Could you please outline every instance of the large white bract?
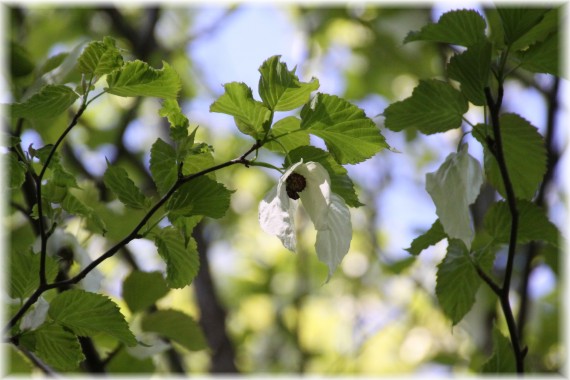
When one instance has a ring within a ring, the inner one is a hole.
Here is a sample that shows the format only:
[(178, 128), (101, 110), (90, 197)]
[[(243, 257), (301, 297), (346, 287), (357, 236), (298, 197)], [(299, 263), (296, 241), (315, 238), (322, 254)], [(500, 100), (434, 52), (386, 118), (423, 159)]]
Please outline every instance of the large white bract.
[[(290, 167), (281, 177), (277, 185), (273, 187), (260, 203), (259, 212), (259, 219), (262, 229), (268, 233), (277, 236), (286, 248), (294, 252), (296, 251), (296, 239), (294, 217), (297, 206), (300, 200), (314, 225), (317, 232), (315, 247), (319, 260), (327, 264), (329, 268), (328, 277), (330, 277), (349, 249), (352, 236), (352, 229), (349, 210), (343, 198), (331, 192), (331, 184), (330, 177), (326, 169), (320, 164), (316, 162), (308, 162), (304, 164), (302, 160)], [(287, 180), (294, 172), (304, 177), (306, 184), (304, 189), (298, 192), (299, 200), (290, 198), (287, 191)]]

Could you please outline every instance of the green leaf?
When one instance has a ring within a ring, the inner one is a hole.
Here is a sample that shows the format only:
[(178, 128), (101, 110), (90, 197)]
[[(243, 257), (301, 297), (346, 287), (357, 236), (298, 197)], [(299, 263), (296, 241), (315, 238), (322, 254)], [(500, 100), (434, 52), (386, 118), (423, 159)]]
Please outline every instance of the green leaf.
[(61, 66), (65, 60), (69, 55), (69, 53), (65, 52), (63, 52), (48, 58), (38, 70), (38, 76), (41, 76), (50, 72)]
[(11, 113), (13, 118), (40, 119), (49, 119), (59, 115), (70, 107), (78, 99), (79, 95), (74, 91), (68, 87), (63, 85), (46, 85), (37, 93), (32, 96), (22, 103), (16, 103), (11, 105)]
[(415, 41), (431, 41), (463, 46), (471, 46), (485, 40), (485, 34), (486, 24), (485, 20), (477, 11), (471, 10), (455, 10), (446, 13), (441, 16), (437, 23), (431, 23), (425, 26), (419, 31), (409, 33), (404, 40), (404, 43)]
[(8, 178), (6, 178), (4, 183), (8, 184), (9, 188), (13, 189), (17, 189), (21, 187), (25, 180), (26, 170), (26, 166), (23, 162), (19, 161), (17, 156), (14, 152), (10, 152), (6, 155), (8, 159)]
[[(9, 263), (10, 267), (10, 297), (15, 298), (24, 299), (28, 297), (37, 289), (39, 282), (40, 255), (29, 252), (19, 252), (11, 251), (10, 259)], [(48, 256), (46, 259), (46, 278), (48, 282), (53, 281), (57, 275), (59, 268), (58, 263), (52, 258)]]
[(263, 103), (253, 99), (252, 91), (245, 83), (235, 82), (224, 84), (225, 93), (216, 100), (210, 107), (210, 112), (224, 113), (233, 116), (237, 126), (242, 133), (246, 134), (258, 139), (262, 138), (265, 132), (269, 128), (269, 124), (272, 113)]
[(163, 61), (163, 68), (159, 70), (152, 68), (146, 63), (138, 60), (125, 63), (120, 69), (115, 71), (108, 75), (106, 79), (108, 86), (105, 91), (118, 96), (129, 97), (146, 96), (164, 98), (176, 98), (181, 86), (180, 78), (176, 72), (167, 63)]
[[(507, 168), (514, 190), (515, 196), (520, 199), (532, 199), (546, 171), (546, 151), (542, 137), (536, 128), (517, 114), (503, 114), (500, 118), (500, 127), (504, 154)], [(483, 136), (493, 137), (492, 127), (480, 124), (475, 127), (474, 135), (485, 147), (485, 169), (487, 178), (503, 197), (506, 197), (503, 181), (497, 162), (493, 154), (487, 148)]]
[(493, 353), (487, 362), (485, 362), (481, 369), (482, 373), (516, 373), (516, 363), (511, 343), (509, 339), (502, 334), (498, 327), (494, 324), (493, 331)]
[(162, 106), (159, 112), (159, 116), (166, 117), (170, 124), (171, 128), (182, 127), (187, 130), (189, 123), (188, 118), (183, 114), (181, 109), (178, 103), (175, 99), (165, 99), (162, 104)]
[(336, 96), (318, 93), (309, 104), (305, 105), (301, 111), (301, 127), (310, 133), (323, 139), (329, 151), (339, 164), (355, 164), (370, 158), (388, 145), (374, 122), (366, 116), (363, 110), (343, 99)]
[(438, 266), (437, 274), (436, 293), (440, 306), (447, 317), (451, 319), (454, 326), (462, 320), (472, 307), (475, 301), (475, 296), (481, 282), (467, 250), (464, 244), (459, 240), (450, 238), (446, 256)]
[(140, 190), (128, 176), (128, 174), (125, 169), (117, 166), (113, 166), (109, 165), (104, 175), (103, 179), (106, 186), (112, 190), (118, 197), (121, 202), (127, 206), (136, 209), (144, 209), (147, 205), (147, 200)]
[(9, 45), (10, 49), (9, 53), (10, 61), (10, 72), (12, 76), (17, 77), (24, 77), (28, 75), (34, 71), (35, 65), (32, 57), (28, 51), (21, 45), (11, 40)]
[(110, 37), (105, 37), (103, 41), (96, 41), (89, 43), (82, 53), (78, 60), (78, 69), (80, 73), (87, 74), (91, 74), (98, 76), (108, 74), (119, 68), (123, 65), (123, 58), (119, 50), (115, 45), (115, 40)]
[[(543, 16), (538, 24), (528, 30), (520, 37), (511, 45), (511, 50), (513, 51), (525, 49), (531, 45), (535, 44), (537, 42), (544, 41), (546, 37), (559, 30), (559, 22), (560, 16), (558, 7), (547, 11)], [(543, 10), (538, 10), (539, 12)], [(502, 10), (503, 14), (504, 10)]]
[(273, 151), (285, 153), (301, 146), (305, 146), (310, 144), (309, 134), (305, 130), (301, 129), (301, 120), (294, 116), (288, 116), (276, 122), (272, 127), (270, 133), (269, 138), (278, 137), (275, 141), (270, 141), (263, 145), (266, 148)]
[(448, 68), (448, 73), (450, 78), (458, 81), (461, 85), (461, 91), (470, 102), (481, 107), (486, 104), (486, 100), (484, 88), (488, 86), (491, 62), (492, 45), (487, 41), (482, 42), (471, 46), (462, 53), (451, 58)]
[(207, 348), (207, 344), (205, 338), (201, 329), (193, 318), (177, 310), (161, 310), (151, 314), (145, 315), (142, 321), (142, 330), (149, 332), (153, 332), (170, 339), (191, 351), (197, 351)]
[(305, 163), (311, 161), (320, 163), (328, 172), (331, 180), (331, 188), (332, 192), (337, 194), (343, 198), (348, 206), (353, 207), (358, 207), (363, 205), (359, 201), (355, 191), (353, 183), (347, 174), (347, 170), (335, 161), (333, 157), (327, 152), (321, 149), (311, 146), (302, 146), (289, 152), (285, 164), (286, 168), (303, 159)]
[(163, 277), (160, 272), (143, 272), (134, 270), (124, 279), (122, 290), (122, 296), (131, 311), (134, 312), (142, 311), (153, 305), (158, 300), (168, 294), (169, 290)]
[(231, 192), (221, 184), (205, 176), (201, 176), (190, 181), (181, 186), (174, 194), (165, 207), (169, 212), (169, 217), (200, 215), (216, 218), (221, 218), (225, 213), (229, 206)]
[(288, 111), (299, 107), (309, 101), (311, 92), (319, 89), (319, 82), (316, 78), (312, 78), (310, 82), (300, 82), (298, 78), (295, 74), (295, 68), (289, 72), (286, 64), (280, 62), (280, 56), (276, 55), (266, 60), (259, 69), (261, 75), (259, 83), (259, 93), (265, 105), (270, 109), (274, 111)]
[[(184, 158), (182, 171), (184, 176), (197, 173), (209, 168), (213, 167), (215, 165), (214, 158), (211, 152), (211, 148), (205, 144), (201, 143), (197, 143), (189, 150), (189, 154)], [(213, 180), (216, 178), (215, 172), (211, 172), (205, 175), (205, 176)]]
[[(52, 171), (52, 175), (50, 179), (53, 183), (55, 185), (66, 188), (79, 188), (77, 183), (76, 176), (65, 170), (61, 163), (61, 159), (59, 153), (55, 152), (52, 157), (48, 166), (48, 168)], [(39, 158), (41, 162), (44, 166), (50, 153), (53, 148), (53, 145), (49, 144), (35, 151), (35, 155)]]
[(460, 127), (462, 123), (462, 117), (468, 110), (468, 103), (462, 93), (458, 91), (449, 84), (445, 82), (437, 80), (422, 80), (414, 89), (411, 96), (401, 101), (391, 104), (384, 112), (386, 128), (396, 131), (401, 131), (408, 128), (416, 128), (421, 132), (425, 134), (430, 134), (437, 133)]
[(107, 297), (100, 294), (92, 293), (77, 289), (70, 289), (59, 294), (51, 301), (48, 313), (53, 320), (72, 331), (79, 336), (94, 336), (100, 333), (105, 333), (119, 340), (129, 346), (135, 346), (137, 342), (128, 325), (116, 304)]
[(197, 247), (195, 240), (190, 238), (186, 245), (185, 240), (179, 230), (173, 227), (166, 227), (153, 234), (153, 237), (159, 253), (166, 263), (167, 269), (166, 281), (170, 288), (182, 288), (192, 283), (198, 272), (199, 268), (199, 261)]
[(415, 256), (419, 255), (423, 250), (433, 245), (446, 238), (447, 238), (447, 234), (444, 232), (443, 227), (438, 218), (432, 225), (428, 231), (414, 239), (411, 244), (410, 248), (407, 248), (406, 251)]
[(108, 373), (116, 374), (120, 374), (125, 377), (131, 375), (138, 377), (148, 377), (150, 374), (155, 372), (155, 366), (151, 357), (144, 359), (140, 359), (129, 354), (126, 350), (122, 349), (117, 352), (105, 368)]
[(173, 147), (166, 143), (162, 139), (158, 138), (151, 148), (150, 159), (150, 170), (154, 181), (157, 187), (158, 193), (161, 195), (165, 194), (174, 184), (178, 178), (178, 169), (176, 161), (176, 153)]
[(474, 236), (471, 224), (469, 205), (475, 202), (483, 182), (483, 173), (480, 163), (468, 153), (468, 146), (464, 143), (459, 153), (451, 153), (436, 172), (426, 174), (426, 189), (433, 200), (436, 207), (436, 213), (445, 232), (449, 237), (462, 240), (469, 250)]
[(48, 365), (58, 370), (65, 371), (77, 370), (80, 363), (85, 359), (79, 342), (77, 338), (74, 334), (55, 324), (48, 324), (42, 326), (33, 332), (35, 340), (35, 353)]
[(90, 207), (86, 205), (73, 195), (67, 190), (65, 194), (65, 197), (61, 203), (61, 207), (70, 214), (85, 217), (97, 231), (104, 234), (107, 230), (104, 222), (98, 214)]
[(544, 16), (548, 11), (548, 9), (542, 8), (524, 8), (520, 7), (498, 7), (497, 10), (502, 21), (503, 25), (505, 43), (508, 45), (512, 45), (520, 38), (531, 31), (536, 26), (541, 22)]
[(533, 44), (525, 51), (521, 55), (521, 67), (532, 72), (539, 73), (545, 73), (557, 76), (560, 74), (559, 67), (559, 52), (561, 47), (558, 33), (553, 33), (547, 37), (544, 41)]
[[(544, 209), (529, 201), (519, 200), (517, 206), (519, 213), (519, 222), (517, 238), (517, 243), (522, 244), (532, 241), (544, 241), (556, 247), (560, 246), (559, 245), (560, 234), (557, 228), (548, 218)], [(487, 212), (484, 219), (484, 225), (486, 229), (493, 237), (498, 244), (508, 244), (510, 240), (510, 232), (512, 219), (508, 205), (505, 201), (501, 201), (494, 204)]]

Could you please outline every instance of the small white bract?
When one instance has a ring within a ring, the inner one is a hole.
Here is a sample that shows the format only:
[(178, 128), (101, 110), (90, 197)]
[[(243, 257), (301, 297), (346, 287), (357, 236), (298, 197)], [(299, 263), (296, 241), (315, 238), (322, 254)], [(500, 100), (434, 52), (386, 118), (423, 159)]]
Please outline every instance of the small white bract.
[(326, 169), (320, 164), (316, 162), (308, 162), (304, 164), (302, 160), (290, 167), (281, 177), (277, 185), (273, 187), (260, 203), (259, 212), (259, 219), (262, 229), (268, 233), (277, 236), (286, 248), (294, 252), (296, 251), (296, 239), (294, 217), (299, 198), (317, 231), (315, 247), (319, 260), (327, 264), (329, 268), (327, 281), (349, 249), (352, 236), (352, 229), (349, 210), (343, 198), (331, 192), (331, 184), (330, 177)]

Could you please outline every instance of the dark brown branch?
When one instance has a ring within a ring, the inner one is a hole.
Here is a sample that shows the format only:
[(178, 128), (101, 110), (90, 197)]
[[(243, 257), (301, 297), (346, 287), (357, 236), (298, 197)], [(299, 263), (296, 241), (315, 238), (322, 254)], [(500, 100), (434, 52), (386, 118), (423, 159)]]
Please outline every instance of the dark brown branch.
[(492, 145), (488, 147), (495, 157), (500, 171), (511, 216), (511, 226), (508, 250), (508, 255), (503, 284), (500, 290), (499, 300), (506, 320), (510, 336), (516, 363), (516, 369), (519, 374), (524, 373), (524, 352), (521, 350), (517, 327), (509, 300), (510, 285), (513, 272), (514, 258), (516, 251), (519, 215), (513, 186), (509, 175), (503, 150), (503, 145), (500, 127), (500, 110), (502, 103), (504, 89), (501, 81), (499, 81), (497, 100), (493, 100), (490, 88), (485, 88), (485, 92), (487, 103), (489, 109), (494, 138)]

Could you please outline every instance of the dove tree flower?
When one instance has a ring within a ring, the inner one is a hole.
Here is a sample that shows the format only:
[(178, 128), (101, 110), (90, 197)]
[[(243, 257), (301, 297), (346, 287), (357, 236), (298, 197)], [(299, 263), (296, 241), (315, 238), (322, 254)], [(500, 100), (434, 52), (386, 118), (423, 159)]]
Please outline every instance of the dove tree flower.
[(328, 265), (329, 269), (328, 274), (329, 278), (348, 251), (352, 237), (352, 229), (349, 210), (343, 198), (336, 194), (331, 192), (331, 183), (329, 173), (321, 164), (312, 161), (305, 163), (301, 160), (287, 169), (278, 182), (261, 201), (259, 209), (259, 219), (261, 227), (265, 232), (277, 236), (286, 248), (294, 252), (296, 251), (296, 240), (294, 216), (299, 202), (300, 201), (314, 225), (317, 232), (315, 247), (317, 255), (320, 261)]

